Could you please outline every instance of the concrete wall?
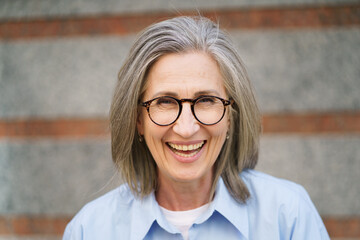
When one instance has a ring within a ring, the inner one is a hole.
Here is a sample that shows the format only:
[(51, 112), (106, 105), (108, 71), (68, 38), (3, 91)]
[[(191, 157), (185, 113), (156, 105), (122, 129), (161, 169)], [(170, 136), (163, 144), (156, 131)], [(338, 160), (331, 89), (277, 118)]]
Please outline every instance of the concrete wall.
[(226, 0), (185, 0), (181, 1), (177, 0), (157, 0), (153, 1), (137, 0), (124, 0), (120, 1), (114, 0), (106, 0), (102, 1), (92, 0), (65, 0), (61, 1), (53, 0), (46, 1), (36, 0), (29, 1), (25, 0), (2, 0), (0, 3), (0, 18), (8, 19), (11, 18), (19, 18), (36, 17), (40, 16), (44, 17), (63, 16), (67, 16), (71, 15), (75, 16), (93, 14), (123, 14), (143, 12), (144, 13), (163, 11), (167, 11), (174, 12), (197, 9), (201, 10), (208, 9), (229, 9), (236, 8), (259, 7), (286, 7), (291, 6), (316, 5), (334, 5), (359, 3), (359, 0), (244, 0), (240, 1)]
[[(84, 203), (100, 195), (118, 184), (115, 171), (111, 162), (109, 136), (105, 133), (101, 136), (52, 137), (18, 135), (14, 137), (1, 131), (1, 127), (13, 122), (36, 119), (54, 121), (58, 119), (106, 119), (118, 70), (134, 38), (133, 33), (122, 35), (115, 34), (93, 36), (90, 32), (88, 36), (37, 37), (11, 40), (0, 37), (0, 239), (22, 239), (20, 227), (28, 238), (41, 239), (48, 238), (49, 234), (56, 240), (62, 230), (44, 231), (34, 229), (32, 216), (44, 216), (51, 219), (63, 218), (68, 219), (75, 214)], [(326, 219), (334, 219), (337, 229), (346, 226), (342, 220), (350, 218), (353, 225), (360, 226), (360, 173), (360, 133), (359, 129), (360, 91), (360, 14), (353, 24), (319, 27), (278, 28), (228, 29), (239, 50), (254, 85), (261, 109), (265, 116), (278, 115), (298, 115), (310, 113), (321, 116), (328, 113), (336, 113), (341, 123), (342, 113), (352, 113), (354, 132), (321, 132), (315, 131), (305, 134), (294, 132), (265, 132), (261, 140), (260, 159), (258, 169), (276, 176), (296, 181), (306, 188), (322, 216)], [(359, 8), (359, 1), (271, 0), (243, 1), (182, 1), (119, 1), (108, 0), (102, 1), (18, 1), (2, 0), (0, 4), (0, 23), (4, 28), (12, 23), (60, 16), (66, 19), (85, 16), (101, 17), (105, 15), (144, 14), (163, 11), (172, 13), (190, 9), (237, 9), (241, 11), (261, 9), (300, 9), (304, 6), (316, 8), (322, 6), (334, 8), (350, 5)], [(330, 229), (331, 236), (336, 237), (360, 239), (360, 233), (355, 231), (347, 235), (337, 230)], [(32, 226), (24, 227), (24, 221)]]

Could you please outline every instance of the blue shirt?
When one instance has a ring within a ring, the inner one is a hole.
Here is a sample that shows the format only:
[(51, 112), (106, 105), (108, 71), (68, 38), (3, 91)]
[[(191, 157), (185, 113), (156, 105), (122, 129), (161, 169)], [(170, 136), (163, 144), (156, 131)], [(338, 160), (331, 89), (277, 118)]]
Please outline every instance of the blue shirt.
[[(267, 175), (254, 170), (246, 170), (241, 175), (250, 192), (251, 196), (245, 204), (241, 204), (233, 199), (224, 184), (222, 178), (218, 182), (214, 198), (206, 212), (198, 218), (189, 230), (189, 239), (203, 240), (220, 239), (268, 239), (294, 239), (314, 240), (323, 239), (330, 239), (318, 213), (305, 190), (300, 186), (294, 183)], [(63, 240), (117, 239), (183, 239), (179, 231), (166, 220), (153, 193), (141, 200), (134, 197), (126, 185), (122, 186), (87, 204), (73, 219), (68, 225), (63, 236)]]

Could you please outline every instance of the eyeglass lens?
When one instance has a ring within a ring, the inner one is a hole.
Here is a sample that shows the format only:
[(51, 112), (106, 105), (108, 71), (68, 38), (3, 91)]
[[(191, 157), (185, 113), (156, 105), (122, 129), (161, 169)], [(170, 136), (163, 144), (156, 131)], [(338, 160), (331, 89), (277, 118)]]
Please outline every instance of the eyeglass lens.
[[(221, 120), (223, 116), (225, 107), (222, 101), (215, 97), (209, 96), (205, 96), (198, 99), (194, 104), (194, 113), (197, 120), (204, 124), (208, 124), (209, 125), (214, 124)], [(160, 125), (168, 125), (174, 122), (177, 118), (179, 114), (180, 109), (180, 105), (175, 99), (168, 97), (161, 97), (151, 102), (149, 109), (149, 113), (151, 120)]]

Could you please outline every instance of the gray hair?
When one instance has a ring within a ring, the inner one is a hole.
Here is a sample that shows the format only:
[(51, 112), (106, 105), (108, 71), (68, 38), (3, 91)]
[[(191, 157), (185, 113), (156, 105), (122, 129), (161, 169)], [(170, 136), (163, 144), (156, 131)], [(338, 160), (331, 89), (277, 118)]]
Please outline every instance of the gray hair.
[(217, 62), (224, 81), (224, 85), (229, 97), (234, 100), (234, 104), (230, 107), (230, 119), (229, 138), (224, 144), (215, 164), (215, 171), (210, 198), (214, 194), (217, 181), (221, 175), (226, 186), (233, 197), (240, 202), (245, 202), (250, 195), (246, 186), (239, 174), (246, 168), (254, 168), (257, 162), (258, 157), (259, 137), (261, 129), (260, 120), (260, 115), (250, 82), (243, 64), (233, 44), (225, 33), (212, 21), (203, 17), (177, 17), (151, 25), (139, 35), (119, 73), (110, 111), (110, 121), (112, 156), (114, 162), (119, 171), (123, 181), (127, 183), (135, 196), (144, 197), (156, 189), (157, 185), (157, 175), (156, 164), (145, 143), (139, 141), (136, 125), (139, 112), (138, 106), (147, 85), (146, 78), (147, 72), (158, 58), (169, 53), (182, 53), (192, 51), (204, 52), (210, 56)]

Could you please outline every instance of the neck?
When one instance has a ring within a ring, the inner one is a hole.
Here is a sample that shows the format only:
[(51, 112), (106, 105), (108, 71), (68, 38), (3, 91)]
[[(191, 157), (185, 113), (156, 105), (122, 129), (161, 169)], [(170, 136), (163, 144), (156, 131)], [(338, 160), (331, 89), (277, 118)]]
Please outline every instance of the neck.
[(169, 181), (169, 179), (164, 179), (159, 175), (159, 183), (158, 188), (155, 194), (157, 200), (159, 205), (169, 210), (176, 211), (183, 211), (197, 208), (209, 202), (212, 183), (212, 174), (210, 174), (203, 179), (200, 179), (196, 181), (187, 182)]

